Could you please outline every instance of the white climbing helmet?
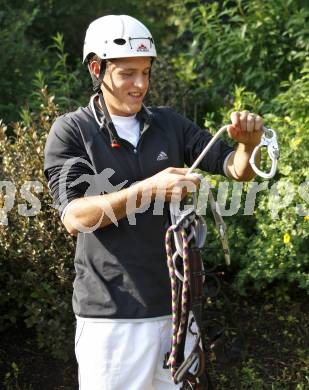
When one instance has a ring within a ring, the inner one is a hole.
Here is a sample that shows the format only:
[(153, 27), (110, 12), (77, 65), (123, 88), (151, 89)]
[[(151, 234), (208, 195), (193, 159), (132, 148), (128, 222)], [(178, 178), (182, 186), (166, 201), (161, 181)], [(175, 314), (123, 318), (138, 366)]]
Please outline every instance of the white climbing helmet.
[(87, 59), (89, 54), (93, 53), (102, 59), (133, 57), (145, 56), (150, 57), (157, 57), (154, 41), (150, 32), (139, 20), (127, 15), (107, 15), (99, 18), (93, 21), (89, 26), (86, 32), (83, 53), (83, 63)]

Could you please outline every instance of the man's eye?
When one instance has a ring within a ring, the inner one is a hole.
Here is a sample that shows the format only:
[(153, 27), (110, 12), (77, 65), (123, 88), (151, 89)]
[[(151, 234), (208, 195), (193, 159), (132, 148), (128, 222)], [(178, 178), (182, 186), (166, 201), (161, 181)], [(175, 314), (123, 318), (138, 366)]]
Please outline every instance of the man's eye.
[(122, 73), (122, 75), (127, 77), (132, 76), (132, 73)]

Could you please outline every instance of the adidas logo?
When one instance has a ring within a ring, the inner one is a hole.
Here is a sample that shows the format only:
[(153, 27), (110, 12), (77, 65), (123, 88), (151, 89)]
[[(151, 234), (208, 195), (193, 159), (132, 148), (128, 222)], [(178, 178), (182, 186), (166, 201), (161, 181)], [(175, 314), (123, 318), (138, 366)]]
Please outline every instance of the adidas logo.
[(167, 154), (163, 151), (161, 151), (158, 156), (157, 159), (157, 161), (167, 160), (168, 158)]

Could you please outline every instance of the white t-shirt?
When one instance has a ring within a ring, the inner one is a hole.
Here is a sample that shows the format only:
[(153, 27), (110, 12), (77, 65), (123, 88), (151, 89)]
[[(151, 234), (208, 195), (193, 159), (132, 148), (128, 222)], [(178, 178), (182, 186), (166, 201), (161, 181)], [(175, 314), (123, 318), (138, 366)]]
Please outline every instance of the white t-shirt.
[(136, 114), (132, 116), (123, 116), (111, 115), (111, 118), (118, 134), (121, 138), (125, 139), (129, 142), (135, 147), (137, 146), (138, 141), (140, 137), (140, 124), (138, 120), (136, 118)]

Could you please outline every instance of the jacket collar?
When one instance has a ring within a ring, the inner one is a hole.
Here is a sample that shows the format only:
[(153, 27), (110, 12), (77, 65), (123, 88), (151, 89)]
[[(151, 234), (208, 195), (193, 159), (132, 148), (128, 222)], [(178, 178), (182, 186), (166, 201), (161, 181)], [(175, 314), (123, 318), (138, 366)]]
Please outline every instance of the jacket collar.
[(140, 121), (147, 125), (151, 125), (150, 124), (153, 118), (153, 113), (149, 110), (151, 109), (147, 108), (143, 103), (141, 110), (137, 113), (136, 118)]

